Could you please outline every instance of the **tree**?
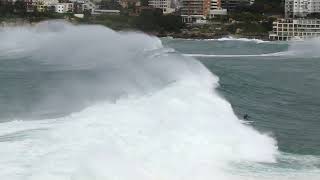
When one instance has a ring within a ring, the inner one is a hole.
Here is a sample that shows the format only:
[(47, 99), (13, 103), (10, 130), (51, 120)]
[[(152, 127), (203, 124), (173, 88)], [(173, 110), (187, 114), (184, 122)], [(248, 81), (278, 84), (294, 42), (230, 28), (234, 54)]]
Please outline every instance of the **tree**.
[(148, 2), (150, 1), (146, 0), (141, 0), (140, 3), (141, 1), (141, 6), (148, 6), (149, 5)]
[(140, 16), (136, 18), (134, 23), (137, 28), (144, 31), (154, 31), (161, 32), (165, 31), (170, 32), (178, 32), (185, 25), (183, 24), (181, 16), (173, 15), (163, 15), (163, 13), (161, 9), (146, 9), (141, 12)]
[(3, 1), (1, 0), (0, 3), (1, 3), (0, 6), (0, 13), (3, 17), (4, 16), (12, 15), (14, 11), (14, 7), (11, 1), (10, 3), (8, 0), (3, 0)]
[(18, 14), (25, 14), (26, 12), (26, 8), (25, 4), (23, 0), (17, 0), (16, 2), (15, 0), (14, 7), (14, 12)]

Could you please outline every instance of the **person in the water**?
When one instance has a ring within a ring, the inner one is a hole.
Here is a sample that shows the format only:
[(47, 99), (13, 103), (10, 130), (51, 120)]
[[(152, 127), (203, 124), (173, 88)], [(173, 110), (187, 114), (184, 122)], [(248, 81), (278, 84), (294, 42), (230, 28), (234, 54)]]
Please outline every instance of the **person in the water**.
[(249, 119), (249, 115), (247, 114), (246, 114), (242, 117), (246, 120), (248, 120)]

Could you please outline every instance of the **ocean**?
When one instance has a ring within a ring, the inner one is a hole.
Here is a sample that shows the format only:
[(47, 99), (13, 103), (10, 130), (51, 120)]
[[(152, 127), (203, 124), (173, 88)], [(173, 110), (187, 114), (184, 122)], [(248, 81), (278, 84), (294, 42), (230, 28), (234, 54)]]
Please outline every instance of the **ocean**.
[(269, 42), (258, 40), (228, 38), (205, 40), (195, 40), (164, 38), (160, 39), (135, 32), (116, 32), (101, 26), (75, 26), (63, 22), (50, 21), (31, 26), (5, 28), (0, 31), (0, 178), (8, 180), (100, 180), (113, 179), (126, 180), (130, 179), (149, 180), (153, 179), (184, 180), (316, 180), (320, 179), (320, 93), (320, 55), (318, 51), (320, 40), (316, 39), (302, 42)]

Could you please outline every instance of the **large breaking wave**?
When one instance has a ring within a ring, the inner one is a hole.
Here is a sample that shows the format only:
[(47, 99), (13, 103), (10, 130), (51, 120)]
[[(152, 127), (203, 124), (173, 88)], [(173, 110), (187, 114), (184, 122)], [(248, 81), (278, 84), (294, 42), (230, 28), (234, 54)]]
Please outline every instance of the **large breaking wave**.
[[(255, 130), (236, 117), (229, 103), (217, 94), (218, 78), (210, 73), (203, 65), (194, 59), (167, 52), (159, 39), (138, 33), (118, 33), (100, 26), (75, 26), (58, 22), (46, 22), (34, 27), (20, 27), (3, 29), (0, 33), (0, 58), (9, 61), (20, 61), (24, 63), (26, 59), (32, 61), (32, 65), (12, 67), (8, 71), (28, 73), (33, 72), (43, 72), (60, 74), (64, 72), (81, 72), (68, 76), (64, 76), (50, 84), (44, 84), (50, 87), (40, 91), (41, 97), (31, 105), (30, 113), (34, 114), (44, 111), (70, 109), (67, 115), (57, 118), (28, 121), (19, 116), (13, 121), (0, 124), (0, 178), (14, 180), (92, 180), (137, 179), (141, 180), (160, 179), (183, 180), (236, 179), (264, 179), (255, 175), (254, 171), (248, 171), (243, 175), (232, 168), (232, 164), (247, 163), (249, 168), (256, 163), (275, 163), (278, 152), (276, 142), (273, 138)], [(299, 177), (294, 175), (287, 179)], [(76, 112), (72, 107), (77, 106)]]

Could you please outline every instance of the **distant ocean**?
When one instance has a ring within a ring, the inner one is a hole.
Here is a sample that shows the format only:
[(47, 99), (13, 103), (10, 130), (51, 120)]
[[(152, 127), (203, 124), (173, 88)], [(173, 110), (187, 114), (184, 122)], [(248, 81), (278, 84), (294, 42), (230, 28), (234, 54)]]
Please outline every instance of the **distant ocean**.
[[(0, 179), (13, 180), (87, 180), (126, 179), (153, 180), (157, 179), (177, 180), (320, 180), (320, 55), (318, 51), (320, 44), (318, 39), (302, 42), (269, 42), (258, 40), (227, 38), (207, 40), (193, 40), (150, 37), (139, 33), (118, 33), (101, 26), (75, 26), (60, 22), (51, 21), (41, 23), (34, 27), (21, 27), (0, 29)], [(242, 117), (248, 115), (247, 120)]]

